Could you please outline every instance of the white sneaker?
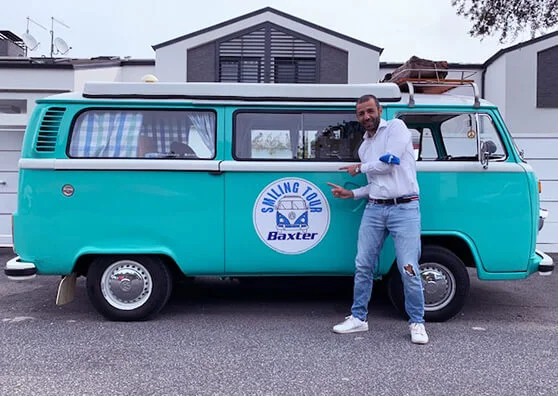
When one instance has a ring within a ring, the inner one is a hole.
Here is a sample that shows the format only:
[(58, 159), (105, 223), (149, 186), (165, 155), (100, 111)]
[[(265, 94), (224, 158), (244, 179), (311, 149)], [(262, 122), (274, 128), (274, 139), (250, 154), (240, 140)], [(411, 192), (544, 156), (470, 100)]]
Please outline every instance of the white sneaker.
[(333, 332), (341, 334), (352, 333), (357, 332), (368, 331), (368, 322), (361, 320), (350, 315), (345, 318), (345, 321), (342, 322), (333, 327)]
[(412, 343), (417, 344), (427, 344), (429, 340), (428, 336), (426, 332), (425, 327), (423, 323), (411, 323), (409, 327), (410, 327), (411, 339)]

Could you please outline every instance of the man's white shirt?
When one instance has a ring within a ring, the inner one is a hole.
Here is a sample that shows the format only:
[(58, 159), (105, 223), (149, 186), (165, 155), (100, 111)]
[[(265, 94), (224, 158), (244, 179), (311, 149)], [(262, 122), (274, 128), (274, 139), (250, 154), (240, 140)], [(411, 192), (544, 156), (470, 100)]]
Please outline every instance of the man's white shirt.
[[(353, 190), (355, 199), (369, 198), (374, 199), (387, 199), (419, 194), (419, 188), (416, 176), (416, 165), (411, 133), (402, 120), (396, 119), (388, 121), (381, 119), (376, 133), (371, 138), (366, 131), (358, 152), (361, 162), (361, 172), (366, 174), (369, 185)], [(400, 159), (400, 165), (382, 162), (379, 158), (387, 154), (394, 155)]]

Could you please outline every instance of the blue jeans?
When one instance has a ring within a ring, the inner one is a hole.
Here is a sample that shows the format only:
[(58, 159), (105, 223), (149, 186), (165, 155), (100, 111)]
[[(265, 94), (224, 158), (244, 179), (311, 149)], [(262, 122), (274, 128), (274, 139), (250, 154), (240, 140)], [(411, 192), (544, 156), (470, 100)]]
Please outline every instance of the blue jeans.
[(423, 288), (418, 264), (421, 246), (420, 238), (421, 232), (421, 222), (419, 200), (407, 203), (391, 205), (368, 203), (364, 211), (359, 231), (357, 254), (355, 262), (354, 293), (351, 311), (353, 316), (362, 320), (366, 320), (372, 291), (374, 274), (380, 253), (388, 233), (392, 236), (395, 248), (398, 268), (401, 275), (404, 288), (405, 302), (405, 309), (410, 318), (410, 323), (424, 323), (424, 301)]

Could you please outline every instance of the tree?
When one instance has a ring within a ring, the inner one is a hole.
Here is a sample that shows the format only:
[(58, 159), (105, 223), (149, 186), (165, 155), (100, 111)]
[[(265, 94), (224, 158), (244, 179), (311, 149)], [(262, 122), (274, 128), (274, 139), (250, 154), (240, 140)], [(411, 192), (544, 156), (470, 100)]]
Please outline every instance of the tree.
[(472, 36), (483, 37), (494, 35), (498, 30), (500, 34), (499, 42), (504, 42), (510, 37), (515, 40), (519, 32), (529, 28), (532, 38), (538, 33), (553, 27), (558, 23), (558, 0), (451, 0), (452, 5), (457, 8), (457, 14), (465, 17), (473, 22), (473, 26), (469, 32)]

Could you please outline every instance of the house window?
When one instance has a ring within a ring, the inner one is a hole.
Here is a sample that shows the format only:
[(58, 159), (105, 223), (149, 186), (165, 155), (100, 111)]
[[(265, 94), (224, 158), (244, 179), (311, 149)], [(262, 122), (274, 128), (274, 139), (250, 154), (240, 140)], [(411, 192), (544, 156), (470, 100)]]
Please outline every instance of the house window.
[(558, 108), (558, 75), (557, 71), (558, 61), (558, 45), (537, 53), (537, 108)]
[(0, 99), (0, 113), (9, 114), (23, 114), (27, 113), (27, 100), (7, 99)]
[(274, 58), (274, 82), (279, 83), (316, 83), (316, 59), (279, 58)]
[(318, 42), (309, 38), (267, 22), (255, 27), (225, 38), (217, 42), (218, 70), (219, 82), (254, 82), (277, 83), (319, 83), (318, 72)]
[(261, 75), (261, 58), (223, 57), (220, 61), (220, 82), (250, 82), (255, 83), (262, 82), (260, 77)]

